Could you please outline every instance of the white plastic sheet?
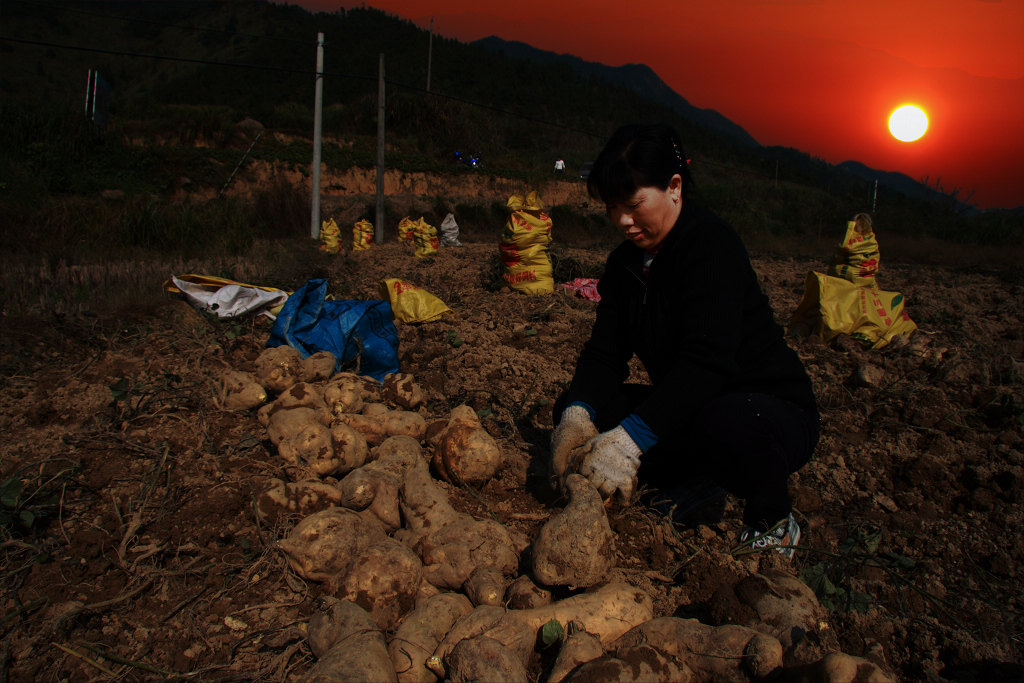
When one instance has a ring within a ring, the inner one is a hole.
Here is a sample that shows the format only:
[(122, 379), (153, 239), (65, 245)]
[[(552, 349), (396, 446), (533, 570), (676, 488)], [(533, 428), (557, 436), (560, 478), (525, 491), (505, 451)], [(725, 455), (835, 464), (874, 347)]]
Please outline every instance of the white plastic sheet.
[(181, 293), (197, 308), (222, 318), (228, 318), (251, 314), (261, 314), (273, 319), (277, 318), (271, 309), (277, 309), (288, 299), (288, 293), (280, 290), (271, 290), (237, 283), (225, 284), (219, 287), (214, 284), (202, 284), (173, 276), (171, 280)]

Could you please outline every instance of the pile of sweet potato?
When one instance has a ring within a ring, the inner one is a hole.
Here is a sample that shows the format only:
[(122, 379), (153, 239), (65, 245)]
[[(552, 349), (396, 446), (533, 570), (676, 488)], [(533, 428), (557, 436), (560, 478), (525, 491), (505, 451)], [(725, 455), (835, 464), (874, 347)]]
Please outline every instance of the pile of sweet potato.
[[(607, 579), (613, 567), (615, 538), (601, 497), (586, 478), (572, 473), (563, 482), (568, 499), (532, 540), (493, 519), (476, 519), (451, 507), (445, 486), (483, 487), (502, 467), (502, 451), (469, 406), (458, 406), (447, 415), (430, 416), (421, 390), (410, 375), (390, 375), (382, 383), (351, 373), (334, 373), (335, 359), (324, 353), (304, 359), (296, 350), (281, 346), (261, 353), (254, 374), (230, 372), (222, 380), (217, 403), (228, 410), (254, 410), (288, 477), (271, 480), (257, 501), (261, 518), (288, 530), (278, 545), (294, 572), (323, 588), (323, 609), (310, 621), (307, 639), (317, 662), (305, 679), (312, 681), (523, 681), (541, 679), (548, 681), (745, 681), (786, 674), (803, 681), (888, 680), (875, 665), (836, 652), (809, 662), (796, 655), (806, 636), (824, 627), (823, 612), (809, 589), (788, 575), (753, 575), (738, 584), (728, 603), (743, 602), (751, 623), (711, 626), (692, 619), (655, 615), (651, 597), (632, 585)], [(547, 647), (543, 667), (538, 650)]]

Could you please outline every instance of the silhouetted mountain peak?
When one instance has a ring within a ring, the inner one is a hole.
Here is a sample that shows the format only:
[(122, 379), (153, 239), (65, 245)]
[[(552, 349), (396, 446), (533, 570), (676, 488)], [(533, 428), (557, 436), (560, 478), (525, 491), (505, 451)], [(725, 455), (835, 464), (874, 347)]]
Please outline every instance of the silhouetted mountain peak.
[(541, 64), (566, 64), (579, 73), (631, 90), (642, 96), (666, 105), (691, 122), (718, 131), (741, 145), (754, 147), (760, 144), (742, 128), (715, 110), (695, 107), (671, 88), (649, 67), (643, 64), (628, 64), (616, 67), (594, 62), (589, 62), (572, 55), (556, 53), (539, 49), (518, 41), (507, 41), (495, 36), (490, 36), (471, 43), (490, 50), (503, 53), (509, 57), (526, 60)]

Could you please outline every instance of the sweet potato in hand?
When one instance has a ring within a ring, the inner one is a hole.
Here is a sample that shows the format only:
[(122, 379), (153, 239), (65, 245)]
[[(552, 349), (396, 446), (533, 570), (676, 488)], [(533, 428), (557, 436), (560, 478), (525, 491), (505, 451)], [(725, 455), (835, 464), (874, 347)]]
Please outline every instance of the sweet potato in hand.
[(614, 538), (600, 494), (586, 478), (578, 474), (569, 474), (564, 483), (570, 496), (569, 504), (542, 527), (533, 544), (533, 576), (540, 584), (585, 587), (595, 585), (605, 580), (614, 560), (613, 546)]

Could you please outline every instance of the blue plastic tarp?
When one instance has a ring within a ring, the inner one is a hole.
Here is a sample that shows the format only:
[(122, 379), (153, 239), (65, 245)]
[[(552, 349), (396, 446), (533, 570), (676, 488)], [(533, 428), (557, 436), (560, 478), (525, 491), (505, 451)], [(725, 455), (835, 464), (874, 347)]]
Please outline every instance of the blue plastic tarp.
[(326, 299), (327, 281), (322, 278), (308, 281), (288, 298), (277, 317), (266, 345), (272, 347), (287, 345), (297, 349), (305, 358), (319, 351), (330, 351), (338, 360), (336, 370), (350, 366), (358, 359), (357, 373), (382, 381), (386, 375), (399, 372), (398, 349), (399, 342), (390, 304), (383, 300), (330, 300)]

